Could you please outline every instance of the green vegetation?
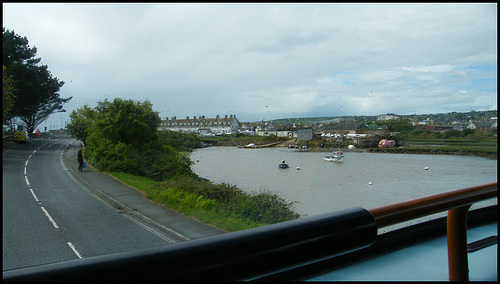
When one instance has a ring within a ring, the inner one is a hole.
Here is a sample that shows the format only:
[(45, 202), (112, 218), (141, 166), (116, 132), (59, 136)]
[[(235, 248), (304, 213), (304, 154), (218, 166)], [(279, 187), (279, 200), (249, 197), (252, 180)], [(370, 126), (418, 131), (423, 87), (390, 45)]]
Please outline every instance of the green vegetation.
[(241, 146), (253, 143), (257, 145), (263, 145), (272, 143), (276, 142), (280, 142), (290, 140), (287, 138), (278, 137), (275, 135), (270, 135), (265, 137), (263, 136), (246, 136), (240, 133), (236, 134), (226, 135), (211, 137), (207, 137), (203, 139), (204, 141), (211, 142), (211, 144), (219, 146)]
[[(123, 172), (141, 176), (145, 176), (147, 171), (156, 172), (160, 178), (189, 177), (194, 175), (190, 168), (192, 163), (187, 155), (174, 147), (182, 149), (186, 146), (179, 142), (173, 144), (174, 146), (164, 143), (174, 139), (177, 134), (169, 136), (169, 134), (159, 134), (157, 130), (160, 120), (158, 114), (152, 110), (152, 105), (148, 101), (142, 102), (135, 102), (131, 100), (124, 100), (116, 98), (112, 103), (106, 100), (98, 102), (97, 108), (91, 109), (86, 105), (70, 114), (71, 121), (67, 128), (71, 135), (83, 141), (85, 145), (84, 156), (93, 166), (102, 171), (113, 172)], [(188, 138), (184, 140), (190, 143)]]
[(147, 198), (185, 215), (227, 231), (237, 231), (295, 219), (301, 217), (292, 210), (293, 202), (289, 203), (276, 194), (266, 191), (251, 194), (246, 193), (234, 186), (223, 183), (215, 184), (206, 180), (194, 178), (176, 178), (159, 182), (146, 178), (124, 173), (113, 172), (112, 176), (135, 188), (144, 193)]
[[(201, 142), (195, 135), (157, 130), (160, 120), (158, 114), (152, 110), (152, 106), (148, 101), (136, 102), (117, 98), (112, 101), (102, 101), (93, 109), (86, 105), (70, 114), (71, 121), (67, 128), (71, 135), (85, 142), (85, 158), (98, 170), (111, 173), (114, 177), (143, 192), (147, 198), (183, 214), (228, 231), (236, 231), (296, 219), (300, 216), (291, 209), (293, 204), (270, 192), (264, 192), (249, 194), (233, 186), (225, 184), (217, 184), (198, 178), (191, 170), (192, 163), (187, 152)], [(237, 137), (223, 137), (231, 140)]]
[[(396, 116), (400, 119), (408, 119), (415, 121), (432, 120), (438, 125), (450, 125), (455, 122), (482, 121), (488, 120), (492, 117), (497, 117), (497, 110), (481, 111), (475, 111), (473, 110), (469, 112), (457, 112), (441, 113), (419, 114), (402, 115), (398, 114), (390, 113), (387, 114)], [(271, 120), (270, 122), (278, 126), (282, 126), (286, 125), (291, 126), (294, 124), (298, 126), (312, 126), (313, 128), (323, 123), (355, 121), (356, 122), (363, 122), (366, 124), (377, 123), (378, 115), (374, 116), (358, 115), (354, 115), (352, 116), (342, 116), (320, 117), (292, 118), (288, 118)]]
[(396, 137), (399, 145), (404, 148), (380, 149), (371, 149), (371, 151), (380, 152), (415, 153), (442, 154), (450, 154), (467, 155), (487, 157), (497, 157), (497, 142), (496, 129), (487, 131), (468, 129), (462, 131), (456, 130), (449, 130), (444, 132), (440, 132), (425, 130), (416, 130), (409, 132), (400, 134)]
[(14, 99), (13, 97), (14, 93), (14, 89), (12, 80), (6, 72), (6, 66), (3, 66), (3, 124), (4, 126), (7, 122), (8, 116), (11, 110), (14, 103)]
[(187, 152), (199, 146), (201, 142), (200, 138), (195, 134), (188, 134), (167, 130), (169, 131), (158, 131), (157, 133), (159, 140), (162, 144), (170, 145), (179, 151), (183, 151)]

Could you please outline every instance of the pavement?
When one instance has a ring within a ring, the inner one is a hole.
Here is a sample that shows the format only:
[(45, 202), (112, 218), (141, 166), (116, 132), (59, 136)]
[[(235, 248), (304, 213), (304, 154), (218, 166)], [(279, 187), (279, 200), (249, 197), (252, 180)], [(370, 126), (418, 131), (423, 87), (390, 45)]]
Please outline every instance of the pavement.
[(64, 151), (64, 162), (70, 173), (77, 181), (93, 194), (94, 194), (121, 213), (126, 213), (136, 217), (166, 234), (176, 241), (184, 241), (218, 235), (226, 233), (225, 231), (218, 229), (176, 212), (163, 206), (156, 204), (144, 197), (141, 192), (104, 173), (99, 172), (87, 163), (87, 167), (82, 172), (78, 171), (77, 151), (81, 146), (81, 141), (75, 141), (69, 144)]

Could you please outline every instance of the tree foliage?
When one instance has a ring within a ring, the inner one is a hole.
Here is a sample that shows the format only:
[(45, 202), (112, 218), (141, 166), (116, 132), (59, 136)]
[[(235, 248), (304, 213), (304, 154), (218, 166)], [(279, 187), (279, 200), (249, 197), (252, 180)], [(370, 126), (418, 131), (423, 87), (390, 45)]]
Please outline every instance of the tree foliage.
[(86, 145), (86, 139), (88, 135), (88, 131), (94, 119), (94, 110), (89, 107), (88, 105), (84, 105), (82, 108), (72, 111), (70, 115), (70, 122), (67, 126), (68, 132), (69, 130), (70, 135), (80, 140)]
[(161, 143), (169, 145), (180, 151), (189, 151), (201, 143), (200, 139), (195, 133), (188, 134), (174, 131), (166, 130), (164, 131), (159, 131), (158, 136)]
[(152, 104), (148, 101), (142, 102), (135, 102), (131, 100), (124, 100), (117, 98), (112, 102), (106, 101), (100, 102), (96, 108), (94, 119), (90, 132), (93, 136), (105, 137), (110, 140), (112, 144), (123, 143), (134, 146), (139, 149), (148, 143), (157, 139), (156, 133), (160, 120), (158, 113), (152, 110)]
[(86, 159), (100, 170), (111, 172), (123, 172), (138, 175), (145, 175), (146, 169), (151, 168), (160, 173), (165, 178), (177, 176), (192, 176), (191, 166), (192, 162), (187, 156), (170, 145), (163, 143), (158, 138), (158, 126), (160, 122), (160, 118), (157, 112), (153, 111), (150, 101), (138, 102), (116, 98), (112, 102), (106, 101), (100, 101), (94, 109), (90, 109), (87, 105), (71, 113), (68, 128), (73, 136), (84, 141)]
[(3, 28), (3, 62), (6, 67), (8, 76), (12, 79), (13, 91), (13, 104), (7, 115), (9, 117), (19, 117), (24, 123), (30, 133), (53, 113), (64, 112), (63, 105), (73, 98), (61, 98), (59, 92), (60, 88), (64, 85), (64, 82), (53, 76), (46, 65), (40, 65), (41, 58), (35, 58), (36, 52), (36, 47), (30, 47), (28, 39), (17, 35), (14, 31), (10, 31)]
[(412, 121), (408, 118), (401, 118), (399, 119), (393, 119), (386, 121), (377, 121), (377, 124), (383, 124), (387, 125), (389, 131), (394, 132), (410, 132), (414, 129)]
[(5, 125), (7, 121), (10, 117), (9, 118), (9, 113), (12, 108), (14, 102), (13, 95), (14, 88), (13, 87), (12, 80), (8, 75), (6, 72), (6, 66), (3, 66), (3, 124)]

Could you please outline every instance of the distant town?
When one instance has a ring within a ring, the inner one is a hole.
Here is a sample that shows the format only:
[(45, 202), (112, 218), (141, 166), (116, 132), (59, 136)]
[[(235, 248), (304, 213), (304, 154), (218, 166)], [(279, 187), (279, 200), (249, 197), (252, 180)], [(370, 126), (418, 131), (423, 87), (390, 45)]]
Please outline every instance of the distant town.
[(391, 113), (374, 116), (351, 116), (329, 117), (295, 118), (279, 119), (267, 121), (249, 122), (240, 122), (235, 115), (216, 116), (211, 118), (204, 116), (179, 118), (173, 117), (162, 119), (159, 130), (168, 130), (187, 133), (194, 133), (201, 136), (209, 136), (237, 134), (263, 136), (269, 136), (273, 135), (279, 137), (296, 138), (300, 136), (300, 132), (310, 133), (311, 137), (315, 135), (330, 137), (338, 137), (342, 136), (353, 137), (381, 136), (389, 135), (392, 130), (390, 125), (396, 122), (401, 122), (416, 129), (435, 131), (462, 130), (469, 129), (489, 131), (497, 129), (497, 110), (489, 111), (453, 112), (449, 113), (402, 115)]

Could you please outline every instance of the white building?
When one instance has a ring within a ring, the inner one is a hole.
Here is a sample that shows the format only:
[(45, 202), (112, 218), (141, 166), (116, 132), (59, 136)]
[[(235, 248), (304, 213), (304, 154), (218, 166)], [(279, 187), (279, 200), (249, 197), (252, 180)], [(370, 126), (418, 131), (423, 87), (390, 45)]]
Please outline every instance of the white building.
[(377, 119), (377, 120), (382, 121), (398, 119), (399, 117), (395, 115), (389, 114), (385, 114), (383, 115), (379, 115)]
[(204, 116), (189, 118), (189, 116), (184, 119), (177, 119), (175, 116), (170, 119), (168, 117), (164, 120), (162, 120), (158, 129), (161, 130), (168, 130), (187, 133), (195, 133), (201, 135), (205, 135), (228, 134), (237, 133), (239, 129), (240, 125), (238, 120), (235, 115), (226, 116), (222, 119), (218, 114), (215, 118), (207, 118)]

